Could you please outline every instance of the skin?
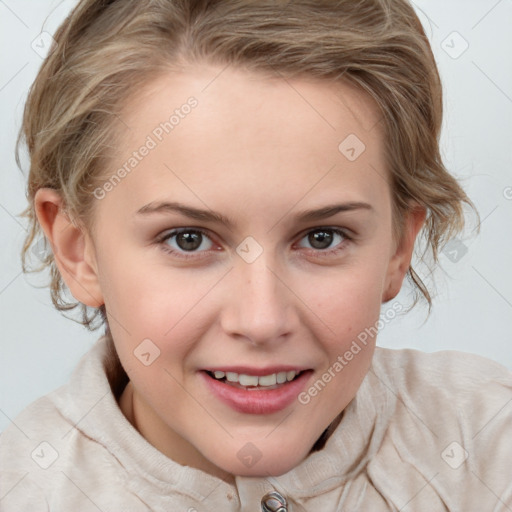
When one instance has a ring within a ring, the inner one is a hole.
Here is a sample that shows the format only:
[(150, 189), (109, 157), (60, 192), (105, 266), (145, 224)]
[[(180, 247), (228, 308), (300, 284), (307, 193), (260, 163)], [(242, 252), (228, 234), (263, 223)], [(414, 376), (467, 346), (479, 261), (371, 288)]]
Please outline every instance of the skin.
[[(93, 308), (105, 303), (115, 345), (130, 382), (119, 402), (123, 413), (145, 438), (164, 454), (181, 464), (192, 466), (229, 481), (236, 475), (263, 476), (284, 474), (305, 459), (317, 439), (354, 397), (370, 365), (375, 345), (374, 339), (305, 406), (296, 399), (290, 407), (273, 414), (244, 414), (233, 410), (210, 394), (198, 370), (229, 365), (263, 366), (289, 364), (313, 369), (306, 390), (346, 352), (357, 335), (377, 322), (382, 304), (396, 296), (409, 266), (415, 238), (424, 221), (425, 211), (412, 205), (401, 240), (393, 240), (391, 196), (386, 177), (383, 140), (377, 109), (369, 99), (349, 86), (310, 79), (285, 80), (235, 69), (203, 66), (161, 76), (130, 100), (121, 116), (127, 127), (107, 178), (144, 142), (149, 134), (191, 95), (198, 99), (198, 106), (112, 190), (94, 204), (94, 229), (88, 231), (69, 221), (58, 193), (47, 188), (37, 191), (35, 202), (38, 219), (52, 245), (59, 270), (75, 298)], [(176, 212), (136, 214), (145, 204), (174, 201), (193, 207), (217, 212), (230, 219), (233, 225), (193, 219)], [(158, 237), (175, 228), (201, 228), (209, 234), (195, 252), (166, 253), (165, 247), (180, 251), (176, 238), (163, 241)], [(364, 202), (371, 206), (338, 213), (320, 220), (298, 221), (298, 213), (344, 202)], [(352, 163), (337, 148), (349, 134), (356, 134), (367, 149)], [(314, 247), (308, 234), (319, 228), (343, 229), (352, 239), (330, 233), (333, 242), (325, 249)], [(143, 339), (151, 339), (161, 355), (147, 367), (133, 353)], [(240, 257), (235, 248), (250, 235), (264, 251), (251, 264)], [(236, 455), (250, 441), (262, 453), (259, 462), (247, 468)]]

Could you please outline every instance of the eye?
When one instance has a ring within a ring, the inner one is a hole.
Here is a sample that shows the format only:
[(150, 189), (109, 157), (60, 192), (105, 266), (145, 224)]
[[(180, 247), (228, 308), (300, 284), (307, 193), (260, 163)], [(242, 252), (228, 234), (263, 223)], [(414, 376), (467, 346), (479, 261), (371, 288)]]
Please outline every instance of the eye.
[(199, 229), (184, 228), (170, 231), (162, 236), (159, 241), (165, 250), (172, 253), (186, 253), (203, 252), (211, 249), (213, 245), (212, 241), (205, 232)]
[(339, 250), (343, 247), (338, 247), (345, 241), (350, 239), (342, 230), (335, 228), (316, 228), (316, 229), (309, 231), (301, 240), (298, 244), (300, 247), (311, 248), (317, 251), (324, 251), (329, 252)]

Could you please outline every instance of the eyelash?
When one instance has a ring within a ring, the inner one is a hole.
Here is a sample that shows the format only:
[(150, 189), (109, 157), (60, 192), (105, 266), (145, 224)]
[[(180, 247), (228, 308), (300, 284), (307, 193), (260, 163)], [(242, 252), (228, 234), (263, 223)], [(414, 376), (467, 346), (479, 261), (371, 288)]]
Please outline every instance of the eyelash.
[[(202, 252), (207, 254), (208, 250), (202, 251), (191, 251), (187, 253), (186, 251), (177, 251), (169, 247), (166, 242), (173, 237), (181, 233), (193, 232), (198, 233), (207, 238), (214, 243), (208, 232), (200, 228), (179, 228), (165, 233), (156, 240), (163, 251), (176, 257), (184, 259), (197, 259), (208, 255), (201, 256)], [(339, 228), (329, 227), (316, 227), (307, 231), (300, 236), (299, 241), (303, 239), (310, 234), (316, 232), (324, 230), (340, 236), (344, 239), (338, 245), (331, 249), (329, 248), (324, 250), (311, 248), (309, 250), (313, 251), (321, 257), (333, 255), (345, 250), (347, 244), (353, 240), (346, 231)]]

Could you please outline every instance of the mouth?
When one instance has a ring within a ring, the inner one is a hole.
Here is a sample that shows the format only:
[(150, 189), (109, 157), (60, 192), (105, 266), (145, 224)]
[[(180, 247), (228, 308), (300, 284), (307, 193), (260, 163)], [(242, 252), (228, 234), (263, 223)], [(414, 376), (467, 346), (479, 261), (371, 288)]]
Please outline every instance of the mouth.
[(304, 372), (295, 370), (283, 371), (261, 375), (249, 375), (249, 374), (218, 370), (212, 371), (205, 371), (212, 378), (218, 381), (239, 389), (245, 389), (249, 391), (260, 390), (269, 390), (278, 389), (282, 385), (293, 381)]
[(286, 368), (278, 368), (261, 370), (241, 368), (236, 371), (232, 368), (201, 370), (202, 375), (207, 387), (213, 396), (236, 411), (247, 414), (270, 414), (284, 409), (296, 401), (298, 395), (305, 387), (313, 371), (312, 369)]

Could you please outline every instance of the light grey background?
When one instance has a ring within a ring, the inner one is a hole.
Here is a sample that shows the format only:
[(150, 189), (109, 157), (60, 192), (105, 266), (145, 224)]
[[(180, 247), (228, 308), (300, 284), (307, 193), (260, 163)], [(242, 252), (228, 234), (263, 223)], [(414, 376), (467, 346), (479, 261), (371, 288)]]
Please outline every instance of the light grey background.
[[(442, 268), (434, 273), (438, 292), (431, 317), (425, 322), (425, 308), (417, 308), (407, 315), (384, 322), (379, 338), (379, 345), (393, 348), (408, 347), (428, 351), (451, 349), (472, 352), (494, 359), (512, 369), (512, 61), (510, 56), (512, 48), (512, 0), (417, 0), (415, 5), (430, 38), (445, 88), (445, 122), (442, 141), (443, 154), (449, 170), (461, 180), (465, 189), (478, 208), (483, 222), (480, 236), (466, 236), (441, 257)], [(2, 330), (0, 345), (0, 432), (30, 402), (64, 383), (79, 359), (99, 336), (64, 318), (52, 307), (47, 289), (36, 289), (30, 283), (41, 283), (41, 279), (21, 274), (19, 254), (25, 234), (25, 223), (17, 216), (25, 208), (25, 176), (17, 169), (14, 159), (14, 145), (28, 88), (42, 62), (47, 36), (39, 36), (44, 31), (52, 34), (76, 2), (53, 0), (0, 0), (1, 73), (0, 78), (1, 159), (0, 184), (0, 229), (2, 248), (0, 252), (0, 323)], [(396, 300), (405, 305), (409, 301), (406, 287)]]

